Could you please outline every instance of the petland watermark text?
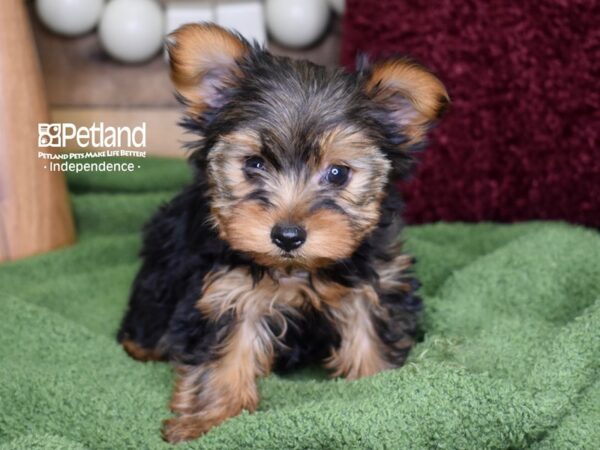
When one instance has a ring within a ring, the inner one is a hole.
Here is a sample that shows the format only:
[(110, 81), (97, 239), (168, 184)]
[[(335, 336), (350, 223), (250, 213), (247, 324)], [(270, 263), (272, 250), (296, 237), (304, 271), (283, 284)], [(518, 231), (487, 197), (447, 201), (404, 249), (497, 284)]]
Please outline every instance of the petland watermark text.
[(81, 160), (91, 158), (130, 157), (128, 158), (146, 157), (146, 152), (138, 149), (146, 148), (146, 121), (135, 127), (122, 127), (106, 126), (103, 122), (94, 123), (90, 126), (77, 126), (71, 123), (38, 123), (38, 146), (42, 148), (63, 149), (69, 148), (90, 149), (90, 151), (82, 152), (74, 152), (38, 151), (38, 158), (50, 161), (44, 168), (55, 171), (85, 172), (89, 171), (112, 172), (131, 172), (141, 167), (129, 161), (111, 162), (107, 161), (95, 162), (71, 162), (67, 160)]
[(74, 124), (70, 123), (42, 123), (38, 124), (38, 147), (51, 147), (66, 148), (74, 144), (80, 148), (120, 148), (124, 147), (133, 148), (146, 148), (146, 124), (144, 121), (140, 126), (134, 127), (120, 127), (106, 126), (102, 121), (98, 124), (94, 123), (89, 127), (82, 126), (78, 127)]

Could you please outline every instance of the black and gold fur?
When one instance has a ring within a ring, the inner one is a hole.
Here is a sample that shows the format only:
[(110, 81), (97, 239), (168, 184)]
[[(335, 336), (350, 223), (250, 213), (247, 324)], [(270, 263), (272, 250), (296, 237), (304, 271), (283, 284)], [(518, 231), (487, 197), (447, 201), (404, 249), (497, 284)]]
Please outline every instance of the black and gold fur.
[(393, 183), (410, 171), (413, 151), (423, 145), (427, 129), (435, 122), (448, 99), (443, 86), (432, 74), (410, 60), (395, 57), (371, 66), (364, 63), (357, 73), (328, 69), (306, 62), (276, 57), (215, 25), (185, 25), (169, 37), (171, 75), (186, 112), (183, 126), (199, 136), (189, 157), (195, 172), (194, 182), (158, 211), (145, 228), (141, 268), (135, 280), (128, 309), (117, 337), (131, 356), (143, 360), (170, 360), (177, 365), (178, 378), (171, 406), (176, 416), (165, 423), (164, 435), (171, 443), (194, 438), (244, 409), (253, 411), (259, 402), (255, 379), (275, 369), (290, 369), (306, 363), (323, 362), (334, 375), (354, 379), (402, 365), (415, 339), (421, 302), (414, 292), (419, 286), (410, 269), (412, 259), (402, 253), (399, 241), (401, 201)]

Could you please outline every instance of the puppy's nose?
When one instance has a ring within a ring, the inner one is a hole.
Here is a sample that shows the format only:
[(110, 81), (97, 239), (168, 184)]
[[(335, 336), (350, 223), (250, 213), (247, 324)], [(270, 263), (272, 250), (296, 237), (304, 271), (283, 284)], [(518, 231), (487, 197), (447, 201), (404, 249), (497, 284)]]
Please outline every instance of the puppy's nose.
[(299, 226), (286, 224), (277, 224), (272, 228), (271, 235), (272, 241), (279, 247), (288, 252), (298, 248), (306, 241), (306, 231)]

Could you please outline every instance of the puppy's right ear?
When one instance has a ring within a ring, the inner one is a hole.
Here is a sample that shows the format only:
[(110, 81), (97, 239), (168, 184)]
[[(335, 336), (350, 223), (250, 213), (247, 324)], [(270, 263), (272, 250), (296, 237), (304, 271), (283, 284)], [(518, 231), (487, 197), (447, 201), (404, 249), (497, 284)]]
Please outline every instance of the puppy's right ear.
[(239, 75), (239, 69), (237, 62), (245, 56), (250, 50), (248, 43), (242, 39), (226, 30), (214, 24), (189, 24), (181, 27), (169, 35), (167, 39), (167, 46), (170, 63), (170, 75), (178, 93), (183, 99), (187, 107), (187, 113), (192, 116), (197, 116), (208, 108), (219, 108), (227, 102), (223, 92), (226, 88), (234, 86)]

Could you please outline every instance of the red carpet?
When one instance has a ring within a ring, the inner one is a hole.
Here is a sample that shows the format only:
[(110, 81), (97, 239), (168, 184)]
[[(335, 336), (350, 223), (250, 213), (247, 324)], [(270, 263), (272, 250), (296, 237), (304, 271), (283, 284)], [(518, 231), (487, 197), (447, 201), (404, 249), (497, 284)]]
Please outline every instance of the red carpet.
[(442, 220), (451, 221), (558, 219), (600, 227), (600, 1), (555, 0), (508, 2), (499, 0), (481, 1), (422, 0), (412, 1), (388, 0), (348, 0), (344, 29), (343, 62), (351, 68), (358, 51), (377, 56), (399, 53), (412, 55), (436, 72), (447, 86), (453, 102), (448, 114), (432, 135), (431, 145), (421, 156), (422, 162), (413, 179), (402, 186), (407, 203), (407, 220), (414, 223)]

